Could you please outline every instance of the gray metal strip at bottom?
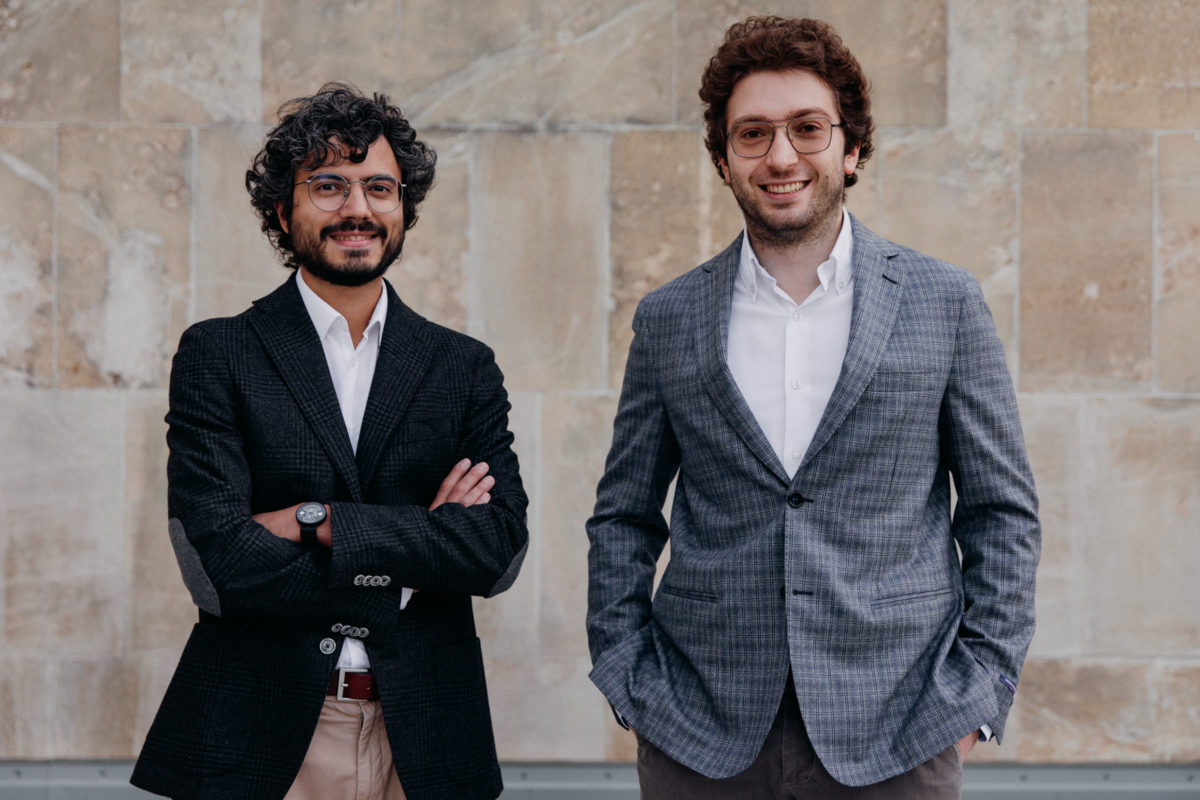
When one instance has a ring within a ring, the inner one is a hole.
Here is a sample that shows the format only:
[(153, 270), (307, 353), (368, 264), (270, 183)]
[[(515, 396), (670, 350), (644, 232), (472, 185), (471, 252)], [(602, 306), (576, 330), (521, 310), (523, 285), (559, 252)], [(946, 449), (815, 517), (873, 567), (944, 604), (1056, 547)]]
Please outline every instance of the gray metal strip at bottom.
[[(1200, 800), (1200, 764), (1168, 765), (1058, 765), (968, 764), (964, 771), (964, 800), (1186, 800)], [(0, 761), (0, 800), (147, 800), (153, 796), (127, 785), (132, 761)], [(500, 800), (638, 800), (636, 768), (628, 763), (593, 764), (503, 763), (505, 790)]]

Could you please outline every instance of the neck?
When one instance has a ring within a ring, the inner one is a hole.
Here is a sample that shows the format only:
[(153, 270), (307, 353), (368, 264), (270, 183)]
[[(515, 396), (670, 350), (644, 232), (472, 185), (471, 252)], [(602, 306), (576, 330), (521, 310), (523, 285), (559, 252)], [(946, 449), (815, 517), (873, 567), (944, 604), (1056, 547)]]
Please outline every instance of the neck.
[(763, 268), (775, 279), (779, 287), (797, 303), (802, 302), (819, 286), (818, 267), (828, 259), (840, 233), (843, 218), (840, 208), (837, 215), (803, 238), (786, 240), (761, 230), (747, 226), (747, 230), (754, 252)]
[(378, 302), (383, 288), (383, 279), (380, 277), (360, 286), (345, 286), (329, 283), (314, 276), (304, 268), (300, 266), (301, 278), (314, 293), (327, 303), (346, 319), (353, 344), (357, 346), (363, 335)]

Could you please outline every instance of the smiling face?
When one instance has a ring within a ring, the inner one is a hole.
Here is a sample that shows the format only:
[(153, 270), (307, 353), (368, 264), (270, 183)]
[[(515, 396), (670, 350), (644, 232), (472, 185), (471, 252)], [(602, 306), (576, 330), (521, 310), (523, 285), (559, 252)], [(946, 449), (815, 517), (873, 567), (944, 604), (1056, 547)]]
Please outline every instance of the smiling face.
[[(834, 128), (829, 148), (821, 152), (802, 155), (796, 152), (782, 127), (775, 129), (775, 138), (765, 156), (757, 158), (739, 157), (727, 144), (720, 168), (743, 212), (754, 248), (785, 248), (791, 245), (812, 243), (827, 237), (835, 237), (840, 227), (845, 178), (857, 165), (858, 147), (845, 154), (845, 137), (841, 128)], [(841, 120), (833, 90), (822, 80), (808, 70), (756, 71), (741, 79), (734, 88), (727, 105), (726, 130), (744, 121), (778, 121), (814, 115), (824, 116), (838, 124)]]
[(350, 181), (356, 181), (385, 176), (401, 181), (400, 169), (388, 141), (381, 136), (369, 146), (364, 161), (357, 163), (344, 159), (337, 163), (327, 163), (296, 171), (290, 216), (285, 215), (282, 203), (277, 208), (282, 229), (291, 236), (295, 260), (314, 277), (332, 284), (348, 286), (364, 285), (381, 277), (400, 254), (404, 238), (404, 208), (402, 203), (396, 210), (382, 214), (375, 212), (367, 202), (364, 183), (351, 183), (349, 195), (341, 207), (333, 211), (320, 210), (309, 198), (309, 185), (302, 182), (318, 174), (335, 173)]

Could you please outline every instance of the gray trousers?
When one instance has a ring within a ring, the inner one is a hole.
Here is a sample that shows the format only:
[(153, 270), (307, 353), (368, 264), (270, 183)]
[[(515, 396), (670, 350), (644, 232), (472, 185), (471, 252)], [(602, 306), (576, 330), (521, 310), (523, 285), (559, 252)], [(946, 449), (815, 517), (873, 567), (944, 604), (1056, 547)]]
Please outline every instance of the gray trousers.
[(790, 678), (788, 688), (761, 752), (751, 766), (741, 773), (725, 779), (708, 778), (676, 762), (639, 734), (637, 766), (642, 800), (961, 800), (962, 761), (956, 744), (909, 771), (879, 783), (861, 787), (849, 787), (837, 782), (820, 763), (807, 736)]

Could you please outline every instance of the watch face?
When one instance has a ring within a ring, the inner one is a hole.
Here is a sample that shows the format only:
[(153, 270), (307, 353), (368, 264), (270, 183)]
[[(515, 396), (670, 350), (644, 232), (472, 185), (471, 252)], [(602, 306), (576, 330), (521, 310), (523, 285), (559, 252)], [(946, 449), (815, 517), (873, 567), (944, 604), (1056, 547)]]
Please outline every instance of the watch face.
[(297, 520), (302, 524), (317, 524), (324, 520), (326, 516), (324, 506), (317, 503), (310, 502), (302, 505), (297, 509), (296, 514)]

